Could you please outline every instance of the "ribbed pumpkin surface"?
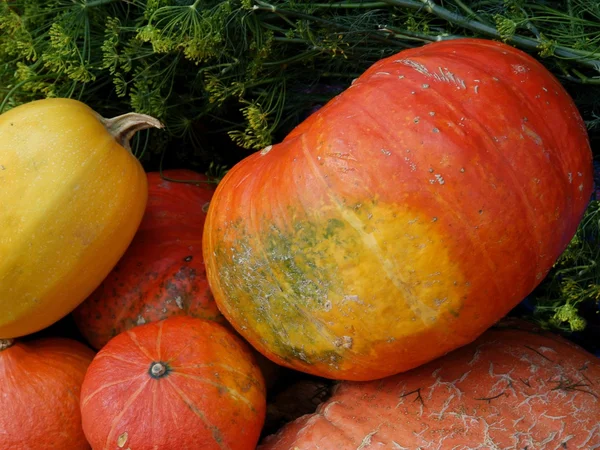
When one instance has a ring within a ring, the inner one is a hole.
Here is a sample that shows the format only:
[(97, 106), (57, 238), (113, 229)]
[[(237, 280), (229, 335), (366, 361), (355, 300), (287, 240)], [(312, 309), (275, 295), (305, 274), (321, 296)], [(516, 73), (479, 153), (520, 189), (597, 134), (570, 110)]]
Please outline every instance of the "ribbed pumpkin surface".
[(87, 369), (94, 356), (94, 352), (79, 342), (73, 340), (60, 338), (47, 338), (26, 342), (17, 342), (10, 347), (0, 351), (0, 449), (5, 450), (55, 450), (59, 449), (80, 450), (88, 450), (90, 447), (83, 433), (79, 403), (81, 386)]
[(211, 202), (204, 233), (204, 253), (210, 285), (221, 311), (247, 340), (268, 357), (281, 364), (324, 377), (359, 380), (379, 378), (413, 368), (475, 339), (519, 302), (542, 280), (573, 235), (592, 191), (591, 154), (585, 127), (573, 102), (557, 80), (538, 62), (516, 49), (490, 40), (451, 40), (408, 50), (376, 63), (342, 93), (292, 131), (282, 143), (251, 155), (233, 168), (221, 182)]
[(84, 433), (95, 450), (113, 450), (117, 448), (141, 450), (169, 449), (186, 450), (204, 449), (209, 450), (254, 450), (265, 418), (266, 398), (264, 379), (247, 344), (223, 326), (211, 321), (183, 316), (177, 316), (133, 328), (118, 335), (109, 341), (95, 357), (87, 372), (81, 391), (81, 410)]

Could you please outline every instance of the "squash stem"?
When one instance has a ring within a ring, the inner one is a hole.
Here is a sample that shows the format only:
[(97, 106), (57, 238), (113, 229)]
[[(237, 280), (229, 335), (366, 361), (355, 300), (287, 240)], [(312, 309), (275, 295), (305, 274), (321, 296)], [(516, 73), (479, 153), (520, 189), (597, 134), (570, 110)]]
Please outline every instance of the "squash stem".
[(148, 115), (136, 113), (129, 113), (108, 119), (99, 117), (104, 126), (120, 145), (130, 151), (131, 151), (130, 141), (135, 134), (139, 131), (153, 127), (160, 129), (164, 127), (160, 121)]
[(10, 347), (14, 344), (14, 339), (0, 339), (0, 352)]
[(169, 368), (165, 363), (159, 362), (153, 362), (150, 368), (150, 375), (154, 378), (159, 378), (165, 375), (169, 372)]

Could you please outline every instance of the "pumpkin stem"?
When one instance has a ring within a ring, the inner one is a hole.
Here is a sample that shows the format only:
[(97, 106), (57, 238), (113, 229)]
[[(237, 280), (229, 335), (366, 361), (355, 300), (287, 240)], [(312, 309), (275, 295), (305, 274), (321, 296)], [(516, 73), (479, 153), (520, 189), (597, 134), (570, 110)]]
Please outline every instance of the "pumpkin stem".
[(2, 351), (10, 347), (14, 344), (14, 339), (0, 339), (0, 351)]
[(139, 131), (153, 127), (161, 129), (165, 126), (158, 120), (148, 115), (136, 113), (128, 113), (112, 118), (107, 119), (102, 117), (98, 117), (108, 131), (115, 139), (119, 144), (131, 152), (130, 142), (131, 138)]
[(168, 369), (166, 365), (164, 363), (160, 362), (153, 362), (150, 368), (150, 373), (152, 377), (159, 378), (166, 374)]

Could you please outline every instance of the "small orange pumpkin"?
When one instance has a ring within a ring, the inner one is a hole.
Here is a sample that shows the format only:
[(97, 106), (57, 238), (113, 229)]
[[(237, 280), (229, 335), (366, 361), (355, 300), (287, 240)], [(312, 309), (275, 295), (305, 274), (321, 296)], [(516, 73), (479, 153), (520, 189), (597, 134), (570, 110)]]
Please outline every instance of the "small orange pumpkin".
[(117, 448), (141, 450), (168, 449), (186, 450), (205, 449), (254, 450), (266, 415), (266, 396), (263, 376), (248, 345), (235, 334), (216, 322), (184, 316), (177, 316), (129, 329), (110, 340), (96, 356), (89, 368), (82, 386), (81, 409), (84, 433), (95, 450), (113, 450)]
[(70, 339), (56, 338), (45, 338), (26, 342), (7, 340), (0, 341), (0, 450), (22, 450), (26, 449), (45, 450), (67, 449), (72, 450), (86, 450), (90, 447), (83, 433), (79, 403), (80, 389), (86, 371), (94, 356), (94, 352), (79, 342)]

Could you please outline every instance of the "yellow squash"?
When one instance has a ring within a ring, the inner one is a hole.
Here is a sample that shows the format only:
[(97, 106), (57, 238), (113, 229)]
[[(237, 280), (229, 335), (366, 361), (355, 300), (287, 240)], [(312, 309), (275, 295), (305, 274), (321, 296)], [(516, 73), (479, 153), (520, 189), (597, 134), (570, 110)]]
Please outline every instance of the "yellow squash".
[(151, 117), (137, 114), (128, 114), (111, 119), (104, 119), (83, 103), (68, 99), (45, 99), (18, 106), (0, 116), (0, 338), (12, 338), (32, 333), (50, 325), (69, 313), (95, 289), (114, 266), (129, 244), (140, 223), (147, 200), (146, 176), (140, 163), (130, 151), (128, 141), (136, 131), (151, 127), (161, 127), (161, 123)]

